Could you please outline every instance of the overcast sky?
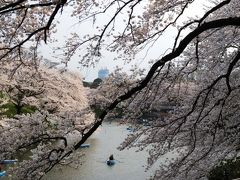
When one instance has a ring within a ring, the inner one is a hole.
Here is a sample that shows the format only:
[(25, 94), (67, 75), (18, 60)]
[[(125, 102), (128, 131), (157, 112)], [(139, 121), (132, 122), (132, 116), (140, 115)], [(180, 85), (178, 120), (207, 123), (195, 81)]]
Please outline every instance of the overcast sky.
[[(125, 64), (121, 60), (117, 61), (112, 61), (116, 55), (115, 53), (109, 53), (104, 50), (102, 60), (93, 67), (87, 68), (83, 68), (78, 62), (79, 59), (78, 56), (74, 56), (68, 65), (68, 69), (75, 71), (79, 71), (85, 79), (87, 81), (91, 81), (98, 77), (97, 76), (98, 71), (102, 68), (108, 68), (112, 72), (116, 66), (123, 67), (126, 72), (128, 72), (132, 65), (136, 65), (139, 67), (149, 68), (150, 67), (147, 61), (150, 60), (155, 59), (167, 52), (167, 50), (173, 46), (173, 42), (177, 31), (173, 28), (169, 28), (166, 32), (151, 49), (147, 53), (146, 59), (142, 59), (144, 58), (147, 52), (142, 52), (136, 57), (136, 61), (132, 62), (129, 64)], [(55, 19), (61, 22), (57, 26), (58, 32), (54, 36), (58, 39), (58, 43), (48, 43), (47, 45), (43, 45), (41, 48), (42, 55), (47, 59), (59, 62), (59, 55), (52, 52), (52, 51), (56, 45), (63, 45), (65, 41), (71, 32), (82, 33), (80, 34), (88, 33), (91, 29), (93, 32), (93, 26), (91, 21), (86, 22), (83, 24), (79, 24), (75, 18), (70, 17), (71, 9), (65, 7), (63, 14), (59, 16)], [(201, 16), (203, 13), (203, 5), (202, 7), (203, 0), (198, 0), (195, 4), (191, 5), (186, 13), (185, 17), (193, 17), (197, 15)], [(103, 21), (104, 17), (99, 21)]]

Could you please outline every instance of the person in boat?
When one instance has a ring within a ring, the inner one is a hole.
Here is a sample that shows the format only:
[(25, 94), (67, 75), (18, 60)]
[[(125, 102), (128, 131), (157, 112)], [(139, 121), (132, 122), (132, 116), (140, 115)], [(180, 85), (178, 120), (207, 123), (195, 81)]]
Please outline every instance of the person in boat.
[(113, 154), (112, 154), (109, 156), (109, 160), (114, 160)]
[(114, 159), (113, 154), (111, 154), (106, 162), (107, 164), (107, 165), (111, 166), (115, 164), (115, 163)]

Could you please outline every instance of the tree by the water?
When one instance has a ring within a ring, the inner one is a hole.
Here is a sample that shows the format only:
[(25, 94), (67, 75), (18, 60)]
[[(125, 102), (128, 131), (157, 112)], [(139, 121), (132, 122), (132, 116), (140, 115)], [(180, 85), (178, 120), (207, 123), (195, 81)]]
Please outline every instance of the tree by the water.
[[(86, 91), (83, 86), (81, 78), (78, 73), (62, 72), (57, 69), (50, 69), (40, 66), (36, 72), (35, 67), (30, 67), (22, 66), (9, 78), (9, 72), (11, 75), (11, 62), (8, 65), (0, 67), (1, 77), (0, 87), (1, 91), (0, 105), (0, 110), (1, 114), (0, 123), (1, 142), (0, 155), (1, 160), (14, 158), (18, 158), (17, 154), (21, 154), (21, 156), (27, 156), (24, 154), (32, 154), (31, 159), (21, 161), (12, 169), (8, 169), (8, 174), (12, 174), (15, 179), (28, 179), (39, 178), (43, 176), (45, 170), (49, 169), (54, 162), (57, 156), (65, 150), (69, 151), (74, 144), (73, 137), (80, 136), (83, 131), (94, 122), (94, 114), (91, 113), (86, 95)], [(62, 165), (70, 163), (73, 159), (69, 156)], [(21, 112), (18, 111), (19, 103), (21, 106)], [(76, 154), (78, 157), (82, 154)]]
[[(77, 141), (72, 144), (65, 143), (64, 147), (57, 147), (47, 151), (43, 150), (53, 138), (43, 138), (38, 141), (44, 143), (32, 152), (39, 156), (33, 156), (33, 160), (26, 163), (30, 168), (19, 174), (18, 178), (40, 178), (57, 164), (61, 163), (92, 135), (110, 113), (116, 108), (123, 108), (126, 120), (136, 125), (136, 130), (122, 143), (121, 148), (130, 147), (149, 148), (148, 168), (155, 164), (159, 164), (159, 168), (152, 177), (156, 179), (199, 179), (207, 177), (212, 169), (224, 161), (237, 159), (240, 147), (240, 128), (239, 117), (240, 113), (239, 100), (239, 63), (240, 53), (239, 46), (240, 30), (240, 5), (238, 0), (205, 0), (204, 13), (197, 16), (187, 17), (186, 12), (201, 0), (118, 0), (104, 1), (100, 0), (74, 1), (61, 0), (57, 1), (34, 0), (12, 0), (10, 1), (1, 1), (0, 10), (0, 21), (2, 25), (0, 33), (0, 64), (8, 64), (14, 62), (10, 77), (18, 71), (21, 66), (34, 66), (37, 72), (43, 59), (39, 54), (39, 47), (56, 40), (53, 35), (58, 30), (57, 20), (61, 22), (61, 16), (68, 10), (72, 11), (72, 16), (77, 17), (79, 24), (92, 20), (93, 24), (93, 29), (85, 34), (81, 31), (71, 34), (64, 47), (56, 47), (55, 51), (61, 53), (62, 60), (66, 65), (74, 56), (79, 55), (80, 62), (84, 67), (97, 63), (106, 51), (115, 53), (116, 59), (121, 60), (127, 63), (136, 60), (141, 56), (140, 62), (151, 60), (148, 69), (134, 69), (128, 81), (124, 78), (107, 82), (107, 86), (111, 85), (103, 98), (107, 99), (98, 118), (91, 124), (82, 129)], [(162, 36), (169, 31), (173, 31), (174, 41), (172, 47), (164, 54), (156, 53), (155, 58), (148, 59), (150, 50), (159, 46), (162, 41)], [(160, 110), (168, 105), (172, 107), (165, 117), (154, 117), (148, 126), (144, 127), (136, 121), (146, 112)], [(46, 115), (37, 114), (33, 116), (26, 116), (25, 120), (34, 122), (38, 119), (45, 119)], [(174, 158), (166, 159), (164, 163), (160, 163), (162, 156), (171, 154)], [(45, 164), (34, 164), (40, 156), (49, 161), (40, 161)], [(62, 139), (67, 142), (60, 134), (54, 139)], [(1, 148), (3, 152), (13, 150), (6, 147), (6, 150)], [(25, 133), (30, 132), (27, 130), (23, 132), (23, 137), (27, 137)], [(63, 116), (61, 120), (70, 118), (68, 116)], [(26, 123), (21, 125), (30, 128)], [(104, 21), (98, 20), (104, 17)], [(19, 140), (20, 145), (23, 140)]]

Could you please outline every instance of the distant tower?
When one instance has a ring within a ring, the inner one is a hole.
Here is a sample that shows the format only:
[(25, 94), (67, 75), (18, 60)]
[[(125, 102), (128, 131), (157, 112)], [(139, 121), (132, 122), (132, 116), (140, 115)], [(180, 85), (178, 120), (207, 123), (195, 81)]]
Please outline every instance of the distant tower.
[(99, 70), (98, 73), (98, 78), (102, 79), (106, 78), (109, 74), (109, 70), (107, 68), (103, 68)]

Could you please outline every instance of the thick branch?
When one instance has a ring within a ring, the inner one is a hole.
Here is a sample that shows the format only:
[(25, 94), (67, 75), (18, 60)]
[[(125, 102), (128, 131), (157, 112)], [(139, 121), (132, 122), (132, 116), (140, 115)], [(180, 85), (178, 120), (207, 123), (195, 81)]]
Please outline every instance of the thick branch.
[(1, 59), (5, 58), (8, 54), (17, 48), (20, 47), (27, 42), (35, 35), (41, 32), (42, 30), (44, 33), (44, 41), (46, 44), (47, 40), (47, 32), (48, 32), (51, 25), (57, 13), (64, 4), (57, 4), (53, 12), (49, 18), (48, 22), (47, 22), (46, 26), (42, 27), (38, 29), (37, 29), (28, 35), (28, 37), (26, 38), (18, 44), (10, 48), (8, 48), (8, 51), (0, 57), (0, 59)]
[(172, 52), (168, 54), (154, 64), (153, 65), (149, 71), (147, 75), (139, 84), (139, 85), (133, 88), (126, 93), (126, 94), (122, 95), (116, 99), (113, 103), (108, 106), (105, 111), (103, 111), (99, 118), (100, 120), (96, 122), (90, 130), (86, 133), (84, 135), (80, 141), (73, 147), (76, 149), (78, 149), (80, 145), (84, 143), (95, 131), (102, 123), (105, 117), (108, 113), (108, 112), (112, 110), (120, 103), (132, 97), (132, 95), (146, 87), (149, 82), (152, 78), (159, 67), (163, 66), (165, 63), (170, 61), (174, 59), (180, 55), (192, 40), (202, 33), (208, 30), (218, 28), (229, 26), (240, 26), (240, 17), (234, 17), (236, 18), (229, 17), (231, 18), (225, 18), (212, 21), (204, 23), (191, 32), (182, 40), (177, 48)]
[(8, 5), (1, 7), (0, 6), (0, 11), (10, 8), (12, 8), (18, 5), (19, 5), (25, 1), (27, 0), (18, 0), (17, 2), (8, 4)]
[(55, 8), (49, 19), (47, 24), (44, 30), (44, 40), (46, 44), (47, 41), (47, 32), (49, 29), (57, 13), (61, 7), (63, 5), (58, 4)]
[(39, 4), (39, 3), (37, 4), (23, 5), (12, 8), (8, 7), (10, 8), (4, 8), (6, 9), (0, 8), (0, 14), (3, 14), (1, 15), (11, 12), (16, 11), (22, 9), (26, 9), (40, 7), (47, 7), (55, 4), (52, 2), (47, 2), (49, 3), (45, 3)]
[(230, 3), (232, 1), (230, 0), (226, 0), (222, 2), (221, 3), (214, 7), (204, 14), (204, 16), (199, 20), (199, 24), (203, 22), (209, 15), (222, 7)]

